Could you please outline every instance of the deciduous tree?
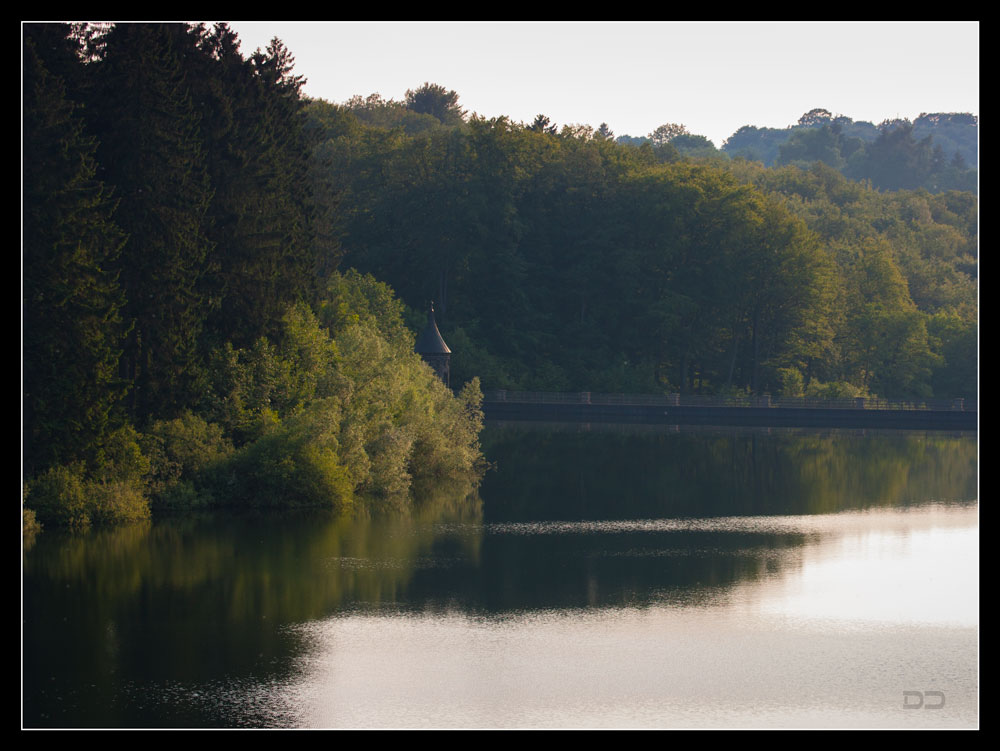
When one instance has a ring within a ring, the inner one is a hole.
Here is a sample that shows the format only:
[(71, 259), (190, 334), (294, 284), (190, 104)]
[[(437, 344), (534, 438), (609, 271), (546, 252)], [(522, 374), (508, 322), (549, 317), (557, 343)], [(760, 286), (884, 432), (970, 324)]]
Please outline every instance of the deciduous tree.
[(464, 120), (466, 113), (458, 104), (459, 95), (453, 90), (448, 90), (443, 86), (427, 82), (415, 90), (406, 90), (406, 106), (414, 112), (432, 115), (445, 125), (460, 125)]

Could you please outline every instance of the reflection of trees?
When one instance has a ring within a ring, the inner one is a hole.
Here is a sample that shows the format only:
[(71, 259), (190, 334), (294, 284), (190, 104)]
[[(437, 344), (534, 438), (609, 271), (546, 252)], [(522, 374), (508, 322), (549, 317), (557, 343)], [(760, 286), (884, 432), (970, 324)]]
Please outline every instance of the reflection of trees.
[(576, 533), (549, 534), (541, 530), (515, 534), (489, 528), (484, 537), (478, 567), (454, 567), (435, 572), (417, 571), (407, 593), (410, 600), (419, 602), (425, 610), (461, 607), (469, 612), (501, 614), (536, 609), (641, 606), (665, 602), (680, 605), (707, 604), (725, 596), (731, 587), (741, 582), (758, 580), (776, 573), (798, 559), (797, 551), (807, 539), (804, 534), (784, 534), (693, 531), (625, 532), (580, 531)]
[(684, 432), (650, 431), (581, 431), (578, 426), (542, 427), (489, 426), (483, 436), (484, 453), (498, 468), (485, 478), (482, 492), (488, 521), (519, 519), (609, 519), (824, 513), (935, 500), (968, 500), (976, 497), (976, 439), (942, 435), (905, 433), (869, 435), (749, 431)]
[[(59, 586), (75, 586), (111, 605), (111, 610), (144, 593), (163, 591), (204, 592), (206, 601), (197, 606), (202, 613), (207, 606), (219, 618), (238, 618), (245, 610), (281, 622), (298, 622), (325, 616), (346, 598), (369, 602), (392, 601), (411, 574), (407, 562), (431, 549), (434, 535), (433, 522), (474, 522), (481, 519), (481, 505), (468, 484), (439, 484), (424, 489), (424, 497), (416, 502), (412, 519), (404, 516), (345, 519), (321, 511), (298, 514), (248, 514), (178, 519), (72, 535), (53, 534), (48, 548), (29, 558), (26, 572), (29, 582), (51, 582)], [(391, 561), (400, 565), (353, 566), (354, 561)]]
[[(412, 576), (416, 562), (430, 554), (435, 543), (435, 523), (481, 521), (481, 503), (468, 481), (427, 487), (414, 504), (413, 519), (399, 515), (351, 520), (320, 512), (224, 515), (177, 519), (77, 533), (46, 532), (25, 558), (24, 612), (25, 724), (122, 726), (141, 722), (153, 708), (128, 704), (140, 699), (121, 694), (127, 683), (278, 679), (292, 671), (301, 642), (286, 626), (326, 617), (343, 606), (397, 602)], [(157, 709), (154, 722), (212, 724), (212, 718), (165, 718)], [(475, 560), (477, 540), (459, 539), (463, 555)], [(89, 691), (75, 691), (80, 676), (86, 676)]]
[[(485, 478), (482, 495), (488, 523), (476, 571), (455, 571), (430, 579), (419, 572), (410, 586), (411, 598), (420, 590), (429, 600), (442, 590), (474, 609), (501, 611), (540, 608), (639, 605), (667, 600), (681, 604), (717, 596), (723, 597), (734, 584), (775, 574), (798, 561), (797, 550), (807, 541), (804, 534), (691, 530), (683, 519), (744, 516), (801, 515), (976, 498), (976, 438), (906, 433), (870, 435), (776, 431), (702, 430), (682, 433), (651, 426), (540, 426), (490, 425), (483, 434), (484, 454), (498, 467)], [(601, 520), (679, 519), (677, 530), (656, 526), (604, 524)], [(553, 534), (543, 520), (593, 520), (568, 524), (569, 533)], [(538, 525), (504, 524), (542, 521)]]

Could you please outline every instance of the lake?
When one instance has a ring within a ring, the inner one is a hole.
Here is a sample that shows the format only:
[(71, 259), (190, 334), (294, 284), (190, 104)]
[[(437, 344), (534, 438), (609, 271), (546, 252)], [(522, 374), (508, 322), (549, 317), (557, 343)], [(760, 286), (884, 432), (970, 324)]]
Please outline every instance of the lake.
[(979, 601), (978, 452), (976, 434), (490, 423), (483, 434), (484, 452), (493, 465), (478, 489), (459, 482), (422, 488), (411, 514), (350, 520), (319, 512), (287, 514), (217, 513), (79, 533), (43, 531), (23, 554), (23, 726), (30, 727), (561, 728), (978, 728)]

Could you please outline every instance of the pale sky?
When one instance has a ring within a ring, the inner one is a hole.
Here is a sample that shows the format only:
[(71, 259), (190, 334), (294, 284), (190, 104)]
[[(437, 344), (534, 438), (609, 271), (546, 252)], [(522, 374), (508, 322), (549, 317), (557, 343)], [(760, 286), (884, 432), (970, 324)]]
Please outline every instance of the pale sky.
[(644, 136), (665, 122), (685, 124), (690, 132), (706, 136), (718, 146), (742, 125), (782, 128), (795, 123), (802, 114), (817, 107), (876, 124), (887, 118), (915, 118), (923, 112), (970, 112), (979, 116), (979, 22), (258, 22), (230, 22), (241, 39), (244, 56), (277, 35), (296, 57), (295, 73), (307, 77), (306, 95), (340, 103), (357, 94), (403, 100), (406, 91), (429, 81), (457, 91), (462, 108), (487, 117), (506, 115), (516, 121), (530, 122), (541, 112), (560, 126), (571, 122), (597, 126), (606, 121), (616, 135)]

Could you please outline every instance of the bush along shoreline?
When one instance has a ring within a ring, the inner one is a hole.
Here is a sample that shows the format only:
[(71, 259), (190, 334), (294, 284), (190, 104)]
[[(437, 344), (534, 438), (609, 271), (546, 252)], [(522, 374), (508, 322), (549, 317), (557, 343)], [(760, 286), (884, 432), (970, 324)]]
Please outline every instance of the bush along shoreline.
[(215, 351), (198, 408), (185, 410), (173, 418), (154, 421), (140, 431), (127, 424), (110, 434), (91, 464), (81, 461), (52, 465), (25, 483), (24, 517), (33, 524), (77, 527), (148, 519), (150, 515), (216, 508), (327, 508), (343, 513), (364, 513), (375, 508), (404, 510), (412, 501), (412, 482), (455, 477), (479, 478), (485, 464), (478, 442), (483, 419), (480, 383), (475, 378), (454, 395), (413, 351), (414, 337), (403, 321), (403, 307), (390, 288), (369, 276), (350, 271), (333, 275), (318, 311), (302, 303), (287, 308), (276, 340), (261, 337), (251, 347), (237, 348), (228, 343)]

